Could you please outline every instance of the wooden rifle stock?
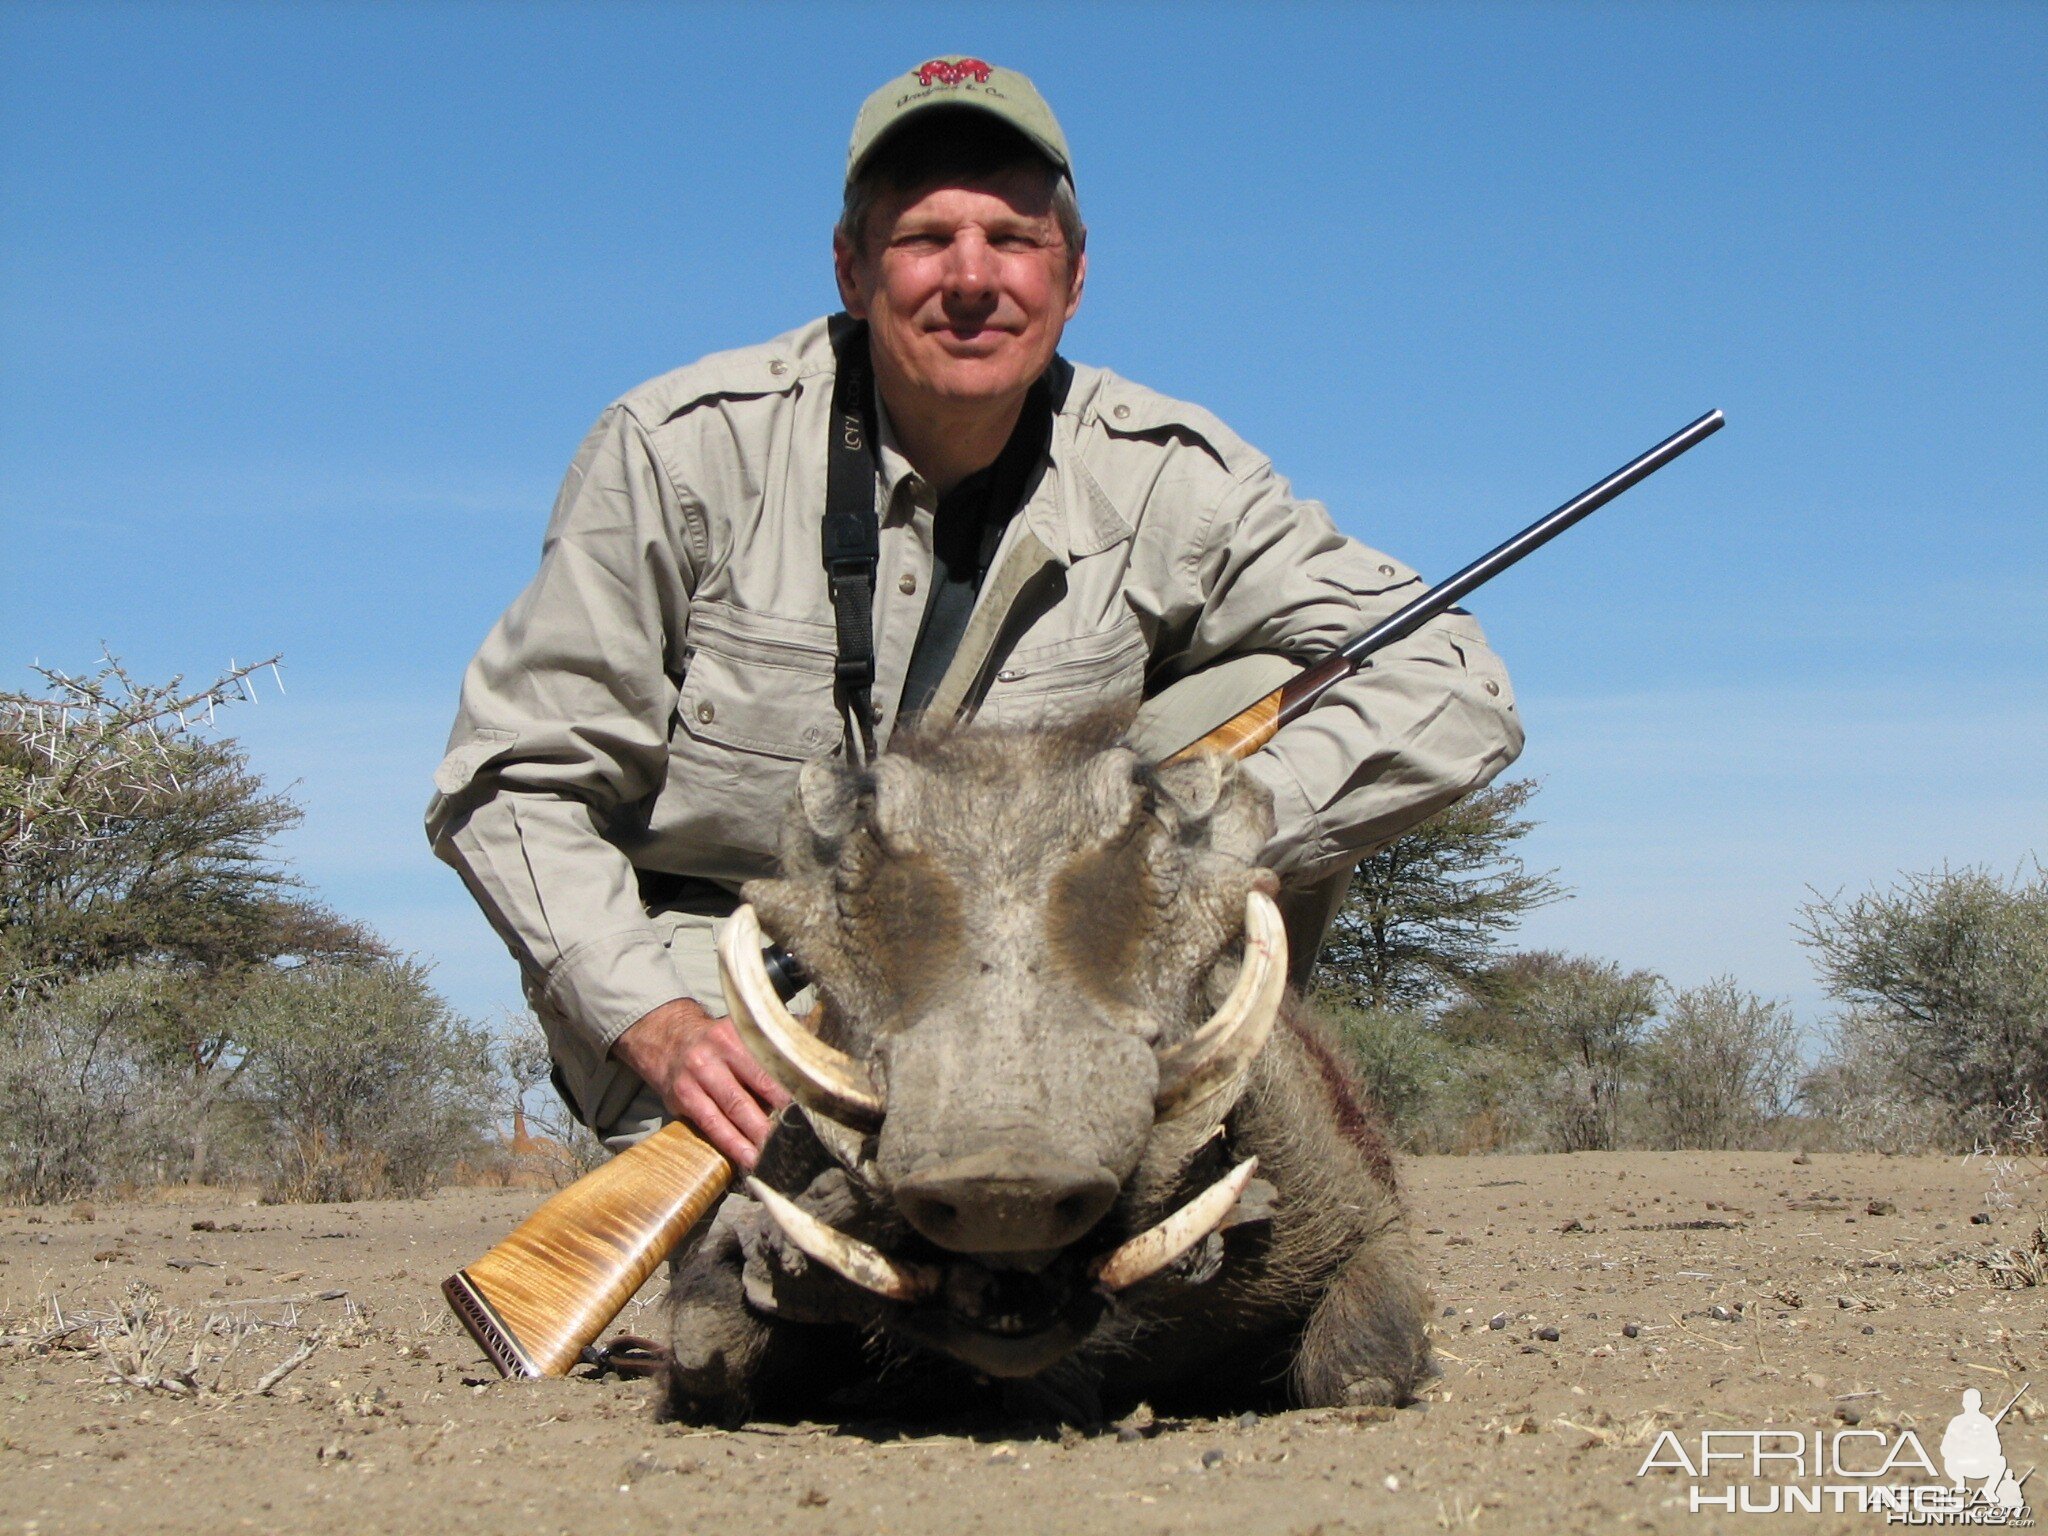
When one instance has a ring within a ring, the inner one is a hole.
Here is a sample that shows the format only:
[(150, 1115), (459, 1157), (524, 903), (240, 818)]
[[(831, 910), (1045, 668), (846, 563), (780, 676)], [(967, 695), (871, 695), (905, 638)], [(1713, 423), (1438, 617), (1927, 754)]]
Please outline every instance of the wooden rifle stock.
[[(565, 1375), (690, 1228), (724, 1192), (733, 1173), (729, 1163), (678, 1121), (666, 1127), (552, 1197), (486, 1256), (444, 1281), (442, 1289), (452, 1308), (503, 1375), (511, 1376)], [(1370, 663), (1371, 654), (1411, 634), (1476, 588), (1722, 427), (1723, 414), (1715, 409), (1606, 477), (1179, 752), (1170, 761), (1210, 752), (1243, 759), (1259, 749), (1325, 691)], [(807, 984), (799, 963), (777, 946), (764, 958), (785, 1001)]]
[(684, 1236), (725, 1191), (732, 1175), (732, 1165), (681, 1122), (673, 1122), (552, 1196), (489, 1253), (444, 1281), (441, 1288), (452, 1309), (503, 1376), (550, 1377), (566, 1374)]

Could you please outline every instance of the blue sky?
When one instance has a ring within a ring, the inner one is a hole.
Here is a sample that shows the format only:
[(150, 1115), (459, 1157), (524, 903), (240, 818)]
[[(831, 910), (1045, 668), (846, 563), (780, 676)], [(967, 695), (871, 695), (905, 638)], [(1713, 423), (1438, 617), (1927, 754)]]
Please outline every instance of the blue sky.
[(1065, 350), (1216, 410), (1358, 535), (1439, 576), (1712, 405), (1729, 413), (1725, 432), (1472, 600), (1516, 678), (1541, 791), (1528, 853), (1579, 893), (1528, 923), (1524, 942), (1610, 956), (1688, 984), (1725, 971), (1817, 1018), (1823, 1005), (1790, 926), (1807, 889), (1858, 888), (1943, 861), (2011, 871), (2048, 847), (2048, 7), (2020, 5), (1402, 5), (1337, 7), (105, 6), (10, 4), (0, 17), (0, 683), (26, 683), (31, 661), (86, 669), (104, 641), (149, 676), (282, 651), (288, 690), (232, 716), (260, 771), (297, 787), (308, 817), (286, 850), (326, 899), (437, 962), (444, 989), (479, 1014), (517, 1001), (510, 963), (417, 829), (464, 661), (532, 571), (547, 505), (576, 441), (609, 398), (703, 352), (765, 339), (833, 306), (827, 243), (852, 115), (868, 89), (936, 52), (967, 50), (1033, 75), (1067, 127), (1091, 235), (1091, 288)]

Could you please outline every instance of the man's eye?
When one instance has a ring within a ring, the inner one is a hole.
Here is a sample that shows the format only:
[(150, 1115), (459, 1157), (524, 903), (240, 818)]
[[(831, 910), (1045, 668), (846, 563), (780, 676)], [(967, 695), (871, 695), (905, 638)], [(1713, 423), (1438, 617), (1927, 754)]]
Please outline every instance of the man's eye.
[(913, 234), (898, 237), (893, 243), (899, 249), (927, 251), (940, 249), (946, 243), (936, 236), (928, 234)]

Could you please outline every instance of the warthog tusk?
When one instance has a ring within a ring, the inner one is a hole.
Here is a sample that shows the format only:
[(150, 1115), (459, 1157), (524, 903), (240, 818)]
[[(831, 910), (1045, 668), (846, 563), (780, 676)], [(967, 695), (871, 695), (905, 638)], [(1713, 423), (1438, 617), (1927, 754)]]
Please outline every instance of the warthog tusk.
[(882, 1122), (886, 1105), (861, 1064), (820, 1040), (787, 1011), (769, 979), (762, 959), (763, 941), (758, 919), (751, 905), (741, 905), (724, 927), (716, 944), (720, 973), (735, 1028), (754, 1056), (801, 1104), (860, 1130), (872, 1130)]
[(1118, 1292), (1158, 1273), (1215, 1230), (1229, 1216), (1258, 1167), (1257, 1157), (1249, 1158), (1155, 1226), (1122, 1244), (1095, 1262), (1090, 1271), (1100, 1291)]
[(1192, 1035), (1161, 1053), (1155, 1111), (1163, 1119), (1192, 1108), (1243, 1071), (1264, 1046), (1278, 1012), (1287, 978), (1287, 944), (1284, 925), (1273, 899), (1256, 888), (1247, 895), (1244, 962), (1236, 983), (1218, 1011)]
[(760, 1201), (787, 1239), (805, 1253), (859, 1287), (896, 1302), (917, 1302), (936, 1291), (941, 1276), (928, 1266), (900, 1263), (870, 1246), (822, 1222), (754, 1177), (747, 1180), (748, 1190)]

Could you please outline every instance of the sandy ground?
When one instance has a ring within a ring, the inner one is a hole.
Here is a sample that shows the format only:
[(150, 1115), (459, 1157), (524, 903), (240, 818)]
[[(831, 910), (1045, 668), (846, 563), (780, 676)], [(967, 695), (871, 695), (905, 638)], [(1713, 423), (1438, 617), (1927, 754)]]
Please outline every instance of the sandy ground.
[[(1321, 1412), (1033, 1436), (1001, 1423), (756, 1426), (733, 1434), (656, 1425), (644, 1382), (500, 1383), (443, 1311), (436, 1282), (490, 1246), (537, 1202), (533, 1193), (463, 1190), (420, 1202), (331, 1207), (262, 1207), (223, 1197), (0, 1213), (0, 1531), (440, 1530), (929, 1533), (973, 1531), (1320, 1533), (1395, 1531), (1876, 1530), (1881, 1513), (1750, 1515), (1690, 1511), (1686, 1474), (1640, 1467), (1667, 1427), (1693, 1455), (1701, 1430), (1880, 1431), (1844, 1459), (1870, 1458), (1911, 1428), (1931, 1453), (1969, 1386), (1993, 1413), (2030, 1380), (2042, 1383), (1999, 1426), (2006, 1456), (2019, 1472), (2048, 1457), (2048, 1287), (2002, 1287), (1986, 1256), (2029, 1240), (2047, 1192), (1984, 1160), (1791, 1155), (1598, 1154), (1410, 1161), (1404, 1170), (1418, 1236), (1435, 1276), (1442, 1374), (1424, 1404), (1398, 1412)], [(140, 1295), (143, 1327), (168, 1335), (153, 1369), (111, 1319)], [(1712, 1493), (1744, 1482), (1759, 1503), (1788, 1475), (1782, 1464), (1759, 1478), (1723, 1466), (1701, 1484)], [(197, 1394), (108, 1381), (117, 1370), (145, 1377), (191, 1370)], [(318, 1333), (318, 1351), (264, 1395), (252, 1388)], [(652, 1287), (623, 1322), (655, 1324)]]

